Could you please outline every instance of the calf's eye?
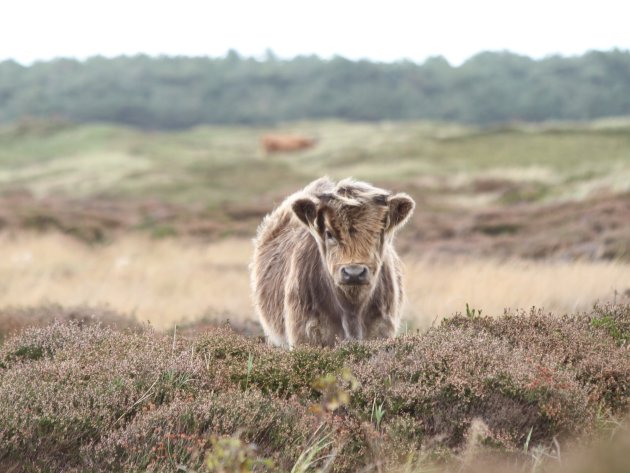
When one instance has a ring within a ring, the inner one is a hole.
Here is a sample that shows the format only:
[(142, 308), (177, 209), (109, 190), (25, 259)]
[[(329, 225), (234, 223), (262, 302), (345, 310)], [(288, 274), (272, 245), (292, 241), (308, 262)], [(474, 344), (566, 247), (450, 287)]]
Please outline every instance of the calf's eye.
[(328, 230), (326, 230), (325, 233), (326, 240), (330, 243), (336, 243), (336, 240), (333, 234)]

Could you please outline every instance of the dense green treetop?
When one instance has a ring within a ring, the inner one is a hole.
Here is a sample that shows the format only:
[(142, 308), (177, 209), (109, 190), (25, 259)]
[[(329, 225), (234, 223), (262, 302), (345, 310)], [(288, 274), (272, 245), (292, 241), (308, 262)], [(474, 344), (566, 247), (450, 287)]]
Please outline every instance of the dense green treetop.
[(12, 61), (0, 62), (0, 122), (9, 122), (32, 116), (55, 116), (77, 121), (107, 121), (149, 128), (182, 128), (202, 123), (223, 124), (271, 124), (289, 120), (334, 118), (363, 121), (427, 119), (482, 124), (510, 121), (579, 120), (608, 116), (630, 115), (630, 51), (613, 50), (608, 52), (591, 52), (579, 57), (550, 57), (539, 60), (504, 52), (486, 52), (477, 55), (455, 68), (442, 57), (430, 58), (422, 64), (404, 61), (392, 63), (347, 60), (341, 57), (322, 59), (315, 56), (303, 56), (281, 61), (270, 50), (264, 59), (245, 58), (232, 51), (224, 58), (158, 57), (141, 56), (109, 58), (95, 57), (83, 61), (60, 59), (24, 66)]

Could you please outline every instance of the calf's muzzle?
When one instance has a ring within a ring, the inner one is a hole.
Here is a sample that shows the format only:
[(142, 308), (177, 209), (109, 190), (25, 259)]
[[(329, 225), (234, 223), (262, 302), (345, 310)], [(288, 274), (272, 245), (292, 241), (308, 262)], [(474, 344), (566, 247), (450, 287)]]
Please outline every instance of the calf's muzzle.
[(363, 265), (355, 264), (347, 265), (341, 267), (340, 272), (341, 273), (340, 282), (343, 284), (367, 284), (369, 281), (369, 270), (367, 266)]

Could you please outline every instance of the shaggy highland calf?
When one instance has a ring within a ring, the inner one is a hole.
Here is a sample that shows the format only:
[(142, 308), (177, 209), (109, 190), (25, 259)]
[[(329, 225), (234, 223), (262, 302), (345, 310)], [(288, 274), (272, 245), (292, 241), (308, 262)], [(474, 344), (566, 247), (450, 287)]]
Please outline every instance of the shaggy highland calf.
[(291, 348), (299, 344), (332, 346), (339, 341), (394, 337), (399, 325), (403, 296), (401, 264), (393, 246), (394, 233), (409, 219), (415, 203), (407, 194), (394, 194), (366, 183), (345, 179), (336, 184), (327, 178), (320, 178), (290, 197), (264, 219), (258, 230), (251, 273), (255, 305), (265, 332), (271, 343)]

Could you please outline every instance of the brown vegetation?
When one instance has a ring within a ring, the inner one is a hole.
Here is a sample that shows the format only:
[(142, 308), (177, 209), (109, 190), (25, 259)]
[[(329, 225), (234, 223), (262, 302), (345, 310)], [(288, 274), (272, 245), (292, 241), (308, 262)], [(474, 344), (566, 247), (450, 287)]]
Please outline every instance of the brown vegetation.
[(260, 208), (229, 205), (220, 210), (209, 211), (193, 206), (168, 203), (158, 199), (120, 199), (92, 198), (72, 199), (61, 196), (48, 196), (40, 199), (27, 192), (13, 192), (0, 195), (0, 231), (10, 232), (18, 230), (25, 230), (35, 232), (56, 232), (66, 234), (88, 243), (103, 243), (130, 231), (143, 232), (157, 238), (181, 236), (211, 240), (228, 235), (249, 236), (262, 216), (264, 216), (271, 204), (264, 201)]
[[(630, 221), (630, 194), (607, 195), (576, 202), (542, 204), (538, 202), (513, 205), (476, 208), (436, 205), (425, 197), (426, 189), (409, 188), (411, 194), (419, 200), (417, 208), (405, 232), (398, 239), (401, 253), (435, 256), (469, 256), (503, 258), (512, 257), (567, 260), (574, 259), (630, 259), (630, 227), (625, 222)], [(225, 235), (250, 237), (263, 216), (271, 211), (278, 195), (263, 196), (256, 204), (226, 204), (219, 210), (206, 210), (188, 205), (171, 204), (156, 200), (74, 199), (56, 197), (37, 198), (27, 193), (0, 194), (0, 231), (57, 231), (91, 243), (103, 242), (130, 231), (148, 233), (155, 237), (191, 237), (203, 240), (214, 240)]]
[(6, 307), (0, 309), (0, 344), (5, 338), (16, 334), (28, 328), (43, 327), (48, 326), (54, 321), (75, 323), (79, 326), (89, 325), (97, 323), (103, 327), (120, 329), (141, 330), (141, 325), (128, 315), (122, 315), (103, 307), (89, 307), (85, 306), (65, 307), (54, 304), (28, 308)]
[(630, 259), (630, 199), (630, 194), (618, 194), (591, 198), (583, 201), (548, 204), (535, 203), (514, 205), (476, 210), (427, 211), (420, 202), (408, 236), (402, 239), (402, 249), (410, 252), (446, 256), (461, 255), (499, 258), (516, 257), (535, 259), (571, 260)]
[[(407, 335), (394, 340), (343, 344), (335, 349), (302, 348), (287, 352), (267, 347), (262, 341), (243, 337), (224, 327), (177, 339), (148, 330), (131, 333), (88, 323), (66, 322), (28, 330), (6, 340), (0, 351), (0, 465), (5, 469), (71, 471), (166, 470), (183, 466), (197, 470), (218, 445), (213, 436), (238, 436), (243, 443), (256, 445), (255, 457), (273, 460), (273, 471), (289, 471), (314, 435), (327, 435), (335, 441), (320, 453), (332, 455), (332, 471), (356, 471), (367, 466), (390, 469), (409, 460), (409, 455), (446, 462), (461, 460), (474, 433), (479, 454), (508, 455), (526, 465), (533, 461), (536, 450), (570, 444), (575, 437), (585, 439), (601, 430), (604, 420), (622, 417), (630, 406), (630, 306), (605, 306), (586, 314), (556, 317), (537, 312), (508, 315), (495, 319), (459, 315), (420, 335)], [(385, 412), (376, 422), (375, 405)]]

